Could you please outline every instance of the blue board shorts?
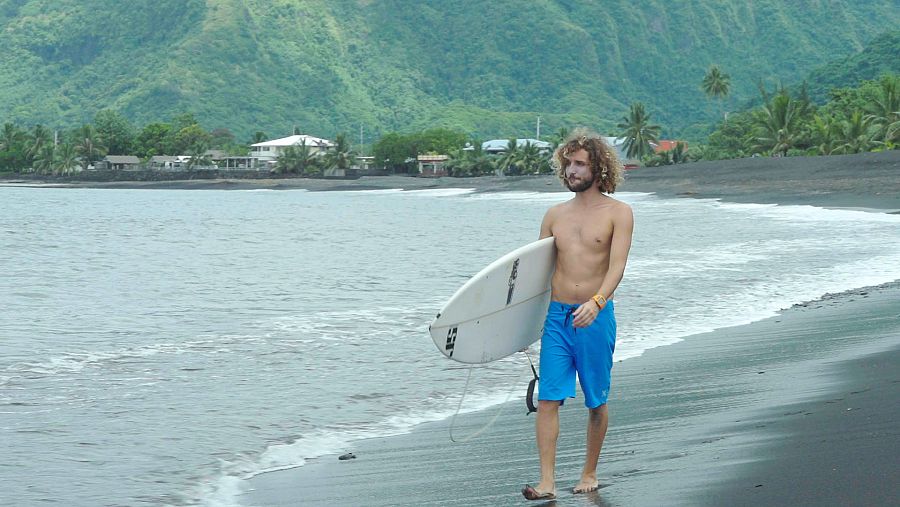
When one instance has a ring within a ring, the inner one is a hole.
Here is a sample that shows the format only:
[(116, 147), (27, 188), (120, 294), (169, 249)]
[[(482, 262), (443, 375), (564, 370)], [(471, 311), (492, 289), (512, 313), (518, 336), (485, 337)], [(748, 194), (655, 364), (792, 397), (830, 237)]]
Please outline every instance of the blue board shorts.
[(585, 407), (595, 408), (606, 403), (608, 397), (613, 354), (615, 347), (616, 325), (613, 302), (609, 301), (590, 326), (583, 328), (574, 328), (572, 313), (580, 306), (551, 301), (548, 311), (541, 340), (540, 361), (539, 400), (562, 401), (576, 396), (575, 383), (576, 371), (585, 399)]

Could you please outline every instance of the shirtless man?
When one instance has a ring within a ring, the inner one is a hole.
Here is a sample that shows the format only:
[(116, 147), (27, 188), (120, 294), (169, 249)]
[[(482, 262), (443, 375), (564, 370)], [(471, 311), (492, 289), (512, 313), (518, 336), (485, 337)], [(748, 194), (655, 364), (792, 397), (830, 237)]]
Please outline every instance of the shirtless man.
[(566, 398), (575, 396), (576, 370), (589, 412), (586, 443), (586, 457), (580, 480), (574, 488), (574, 494), (598, 490), (596, 469), (608, 423), (607, 401), (615, 340), (616, 325), (614, 315), (613, 294), (623, 276), (632, 238), (633, 216), (630, 206), (610, 197), (622, 177), (622, 168), (613, 150), (599, 136), (577, 130), (554, 154), (553, 161), (559, 176), (567, 188), (575, 193), (573, 198), (548, 210), (542, 222), (540, 238), (554, 236), (558, 255), (551, 285), (551, 301), (541, 340), (539, 402), (536, 424), (536, 436), (540, 459), (541, 479), (537, 486), (526, 485), (522, 492), (528, 500), (543, 500), (555, 498), (555, 462), (559, 425), (559, 408)]

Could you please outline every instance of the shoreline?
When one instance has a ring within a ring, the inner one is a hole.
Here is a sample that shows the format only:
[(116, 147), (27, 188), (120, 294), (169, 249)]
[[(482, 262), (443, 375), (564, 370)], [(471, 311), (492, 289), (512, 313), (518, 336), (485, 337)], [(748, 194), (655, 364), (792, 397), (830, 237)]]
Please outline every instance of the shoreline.
[[(810, 205), (830, 208), (875, 209), (900, 214), (900, 149), (883, 152), (812, 157), (761, 157), (714, 161), (704, 161), (661, 167), (644, 167), (628, 171), (620, 191), (649, 192), (664, 197), (718, 198), (730, 202)], [(394, 175), (390, 176), (365, 176), (355, 180), (292, 178), (250, 179), (208, 179), (161, 181), (75, 182), (14, 179), (0, 180), (0, 187), (202, 190), (286, 190), (339, 191), (395, 189), (416, 190), (455, 188), (471, 188), (478, 192), (524, 191), (529, 192), (566, 192), (556, 176), (487, 176), (468, 178), (425, 178)]]
[[(898, 481), (884, 483), (885, 475), (895, 479), (900, 473), (896, 460), (870, 460), (871, 449), (880, 449), (879, 458), (895, 457), (900, 445), (893, 401), (900, 390), (897, 363), (900, 358), (900, 321), (895, 304), (900, 298), (900, 281), (833, 294), (783, 310), (778, 315), (748, 324), (694, 335), (679, 343), (646, 351), (642, 356), (615, 363), (610, 428), (599, 468), (601, 490), (593, 495), (573, 496), (564, 490), (576, 482), (582, 459), (584, 412), (580, 398), (561, 409), (561, 432), (557, 463), (559, 505), (767, 505), (789, 497), (795, 505), (824, 505), (839, 497), (848, 505), (878, 505), (878, 499), (900, 494)], [(456, 444), (449, 442), (449, 420), (421, 424), (405, 435), (358, 440), (351, 448), (312, 460), (302, 467), (258, 475), (248, 480), (240, 500), (243, 505), (266, 506), (292, 505), (300, 497), (312, 503), (384, 505), (517, 505), (523, 502), (518, 492), (524, 483), (535, 480), (538, 469), (532, 418), (524, 415), (524, 404), (519, 396), (502, 408), (504, 415), (491, 429), (472, 441)], [(465, 436), (481, 428), (499, 408), (459, 415), (456, 432)], [(818, 474), (825, 467), (840, 467), (841, 480)], [(340, 462), (336, 455), (352, 450), (359, 458)], [(372, 497), (371, 484), (381, 484), (385, 493)], [(851, 489), (842, 495), (835, 484)], [(793, 487), (802, 478), (803, 489)]]

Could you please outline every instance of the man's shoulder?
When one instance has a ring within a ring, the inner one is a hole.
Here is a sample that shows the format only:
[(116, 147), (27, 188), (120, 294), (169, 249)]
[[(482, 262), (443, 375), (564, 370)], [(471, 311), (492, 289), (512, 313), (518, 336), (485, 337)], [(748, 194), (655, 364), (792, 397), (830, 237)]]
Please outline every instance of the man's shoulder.
[(631, 213), (631, 206), (626, 203), (622, 201), (607, 195), (609, 205), (614, 212), (621, 213)]

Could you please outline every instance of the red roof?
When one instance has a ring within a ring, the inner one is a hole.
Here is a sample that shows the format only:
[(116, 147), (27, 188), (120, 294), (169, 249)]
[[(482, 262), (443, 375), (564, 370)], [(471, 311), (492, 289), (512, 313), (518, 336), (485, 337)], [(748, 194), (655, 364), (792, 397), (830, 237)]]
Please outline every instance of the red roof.
[(687, 149), (688, 143), (684, 141), (670, 140), (658, 140), (655, 149), (655, 153), (659, 153), (665, 151), (669, 151), (675, 148), (678, 142), (684, 144), (686, 150)]

